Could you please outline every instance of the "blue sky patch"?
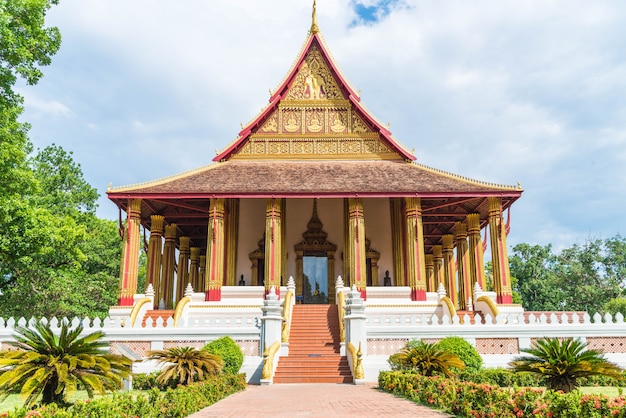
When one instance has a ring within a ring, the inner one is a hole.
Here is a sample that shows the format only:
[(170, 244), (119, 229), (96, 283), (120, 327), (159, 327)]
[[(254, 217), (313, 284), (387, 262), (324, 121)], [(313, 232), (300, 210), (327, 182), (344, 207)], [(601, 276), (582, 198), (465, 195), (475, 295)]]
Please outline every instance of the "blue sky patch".
[(354, 26), (361, 24), (371, 24), (379, 21), (389, 14), (393, 6), (399, 2), (399, 0), (381, 0), (374, 3), (370, 2), (357, 1), (354, 2), (354, 9), (358, 17), (352, 24)]

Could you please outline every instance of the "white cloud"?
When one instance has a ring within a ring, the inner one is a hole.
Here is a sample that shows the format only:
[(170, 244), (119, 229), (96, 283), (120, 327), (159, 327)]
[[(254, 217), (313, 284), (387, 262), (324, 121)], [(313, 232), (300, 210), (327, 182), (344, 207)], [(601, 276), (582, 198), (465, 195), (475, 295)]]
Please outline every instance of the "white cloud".
[[(389, 121), (395, 137), (428, 165), (493, 182), (515, 184), (519, 179), (526, 191), (514, 208), (512, 240), (569, 246), (578, 236), (626, 234), (621, 218), (626, 201), (626, 176), (622, 167), (626, 162), (626, 57), (622, 51), (626, 40), (626, 4), (607, 0), (591, 2), (576, 0), (439, 1), (429, 2), (410, 0), (395, 3), (379, 21), (357, 26), (353, 0), (324, 0), (317, 3), (318, 23), (336, 62), (356, 89), (361, 89), (363, 102), (383, 123)], [(36, 145), (56, 142), (72, 150), (88, 179), (103, 192), (109, 182), (127, 184), (154, 179), (209, 163), (216, 149), (228, 146), (244, 123), (256, 115), (267, 102), (269, 89), (276, 88), (292, 64), (311, 24), (311, 2), (235, 0), (169, 2), (162, 0), (65, 0), (50, 11), (50, 21), (60, 27), (64, 43), (38, 86), (25, 88), (28, 108), (25, 118), (33, 122), (32, 136)], [(106, 216), (117, 216), (112, 205), (103, 199), (101, 209)], [(362, 6), (381, 2), (360, 0)]]

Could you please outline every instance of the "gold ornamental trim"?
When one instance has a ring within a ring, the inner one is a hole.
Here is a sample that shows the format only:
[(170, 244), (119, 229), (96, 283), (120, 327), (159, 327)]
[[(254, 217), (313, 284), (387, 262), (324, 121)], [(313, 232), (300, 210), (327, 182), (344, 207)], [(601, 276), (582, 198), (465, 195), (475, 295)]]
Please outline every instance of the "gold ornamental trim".
[(488, 182), (474, 179), (464, 176), (459, 175), (443, 170), (431, 167), (420, 163), (412, 162), (412, 166), (440, 175), (456, 180), (458, 180), (470, 184), (482, 186), (486, 187), (497, 188), (507, 190), (523, 191), (520, 182), (516, 185), (506, 185)]

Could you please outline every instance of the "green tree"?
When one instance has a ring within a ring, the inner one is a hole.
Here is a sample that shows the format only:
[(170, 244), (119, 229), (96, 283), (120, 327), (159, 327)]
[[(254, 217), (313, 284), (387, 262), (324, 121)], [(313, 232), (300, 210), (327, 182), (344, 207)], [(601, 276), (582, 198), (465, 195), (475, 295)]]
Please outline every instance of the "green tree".
[(523, 307), (529, 311), (556, 310), (563, 310), (565, 305), (565, 290), (558, 285), (558, 278), (555, 274), (556, 257), (552, 252), (551, 244), (544, 246), (524, 244), (519, 244), (514, 247), (510, 260), (511, 275), (517, 279), (515, 290), (521, 295)]
[(606, 360), (602, 354), (595, 350), (587, 350), (586, 343), (570, 338), (562, 340), (555, 338), (543, 338), (536, 341), (530, 349), (520, 350), (530, 355), (518, 357), (509, 364), (515, 372), (530, 372), (545, 377), (547, 389), (560, 390), (567, 393), (578, 387), (577, 379), (596, 375), (617, 378), (622, 377), (622, 371), (617, 365)]
[(14, 240), (7, 240), (7, 247), (0, 252), (0, 266), (2, 270), (0, 316), (99, 316), (106, 316), (109, 307), (115, 303), (121, 250), (117, 225), (112, 221), (98, 219), (95, 214), (97, 191), (84, 180), (80, 165), (74, 162), (71, 155), (58, 146), (53, 145), (40, 150), (30, 161), (34, 181), (32, 194), (19, 203), (23, 209), (16, 214), (7, 232)]
[(157, 382), (163, 385), (167, 385), (171, 382), (175, 384), (183, 384), (187, 385), (197, 381), (203, 381), (209, 376), (221, 373), (224, 363), (220, 357), (203, 350), (199, 350), (189, 347), (175, 347), (164, 350), (152, 350), (148, 352), (148, 359), (155, 360), (160, 364), (166, 364), (157, 377)]
[(409, 369), (417, 370), (426, 376), (431, 376), (436, 373), (440, 373), (448, 377), (452, 377), (455, 369), (461, 370), (465, 368), (465, 364), (457, 355), (436, 346), (436, 344), (431, 344), (420, 341), (415, 344), (409, 344), (399, 352), (390, 357), (389, 362), (392, 366), (392, 368)]
[(119, 389), (122, 380), (130, 375), (132, 362), (125, 357), (109, 353), (105, 349), (108, 344), (102, 340), (104, 333), (100, 331), (81, 336), (84, 327), (80, 326), (71, 329), (66, 322), (62, 323), (59, 336), (55, 334), (48, 323), (39, 322), (32, 324), (32, 328), (17, 326), (15, 338), (18, 350), (0, 352), (0, 392), (7, 395), (19, 388), (21, 394), (26, 397), (25, 406), (31, 406), (41, 397), (41, 404), (64, 404), (66, 393), (75, 390), (79, 383), (85, 388), (90, 398), (97, 392), (104, 395), (107, 390)]

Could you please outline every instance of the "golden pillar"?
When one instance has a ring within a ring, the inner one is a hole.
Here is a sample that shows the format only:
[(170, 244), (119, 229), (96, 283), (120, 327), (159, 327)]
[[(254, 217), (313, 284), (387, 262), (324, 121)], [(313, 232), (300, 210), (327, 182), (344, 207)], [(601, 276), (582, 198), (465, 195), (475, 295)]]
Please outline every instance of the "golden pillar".
[(138, 275), (138, 265), (140, 246), (140, 231), (141, 199), (131, 199), (128, 204), (127, 213), (127, 221), (123, 237), (122, 259), (118, 292), (118, 306), (132, 306), (134, 303), (134, 295), (136, 291)]
[(225, 274), (225, 262), (224, 258), (225, 244), (225, 199), (221, 198), (211, 198), (210, 202), (207, 241), (207, 265), (205, 283), (205, 301), (217, 301), (221, 300), (221, 290)]
[(435, 289), (432, 291), (437, 291), (440, 284), (443, 284), (445, 288), (445, 285), (443, 264), (443, 260), (442, 245), (433, 245), (432, 250), (433, 248), (433, 265), (435, 284)]
[(489, 197), (489, 222), (494, 286), (496, 293), (497, 302), (501, 304), (512, 304), (512, 290), (511, 286), (508, 256), (506, 245), (506, 231), (502, 216), (502, 205), (501, 198), (497, 197)]
[(468, 306), (468, 298), (471, 298), (472, 292), (470, 278), (470, 260), (467, 239), (467, 228), (465, 224), (461, 222), (456, 222), (455, 227), (457, 258), (459, 285), (459, 308), (462, 310), (467, 310)]
[(265, 248), (265, 286), (266, 294), (268, 294), (271, 288), (274, 287), (276, 294), (280, 296), (280, 290), (282, 271), (282, 256), (283, 252), (282, 245), (283, 234), (282, 229), (282, 199), (276, 198), (267, 198), (266, 213)]
[(236, 270), (237, 260), (237, 251), (239, 222), (239, 199), (235, 198), (226, 200), (226, 248), (226, 286), (236, 286), (237, 284)]
[(453, 247), (454, 246), (453, 235), (447, 234), (442, 236), (442, 250), (443, 260), (444, 282), (448, 295), (455, 307), (458, 307), (457, 284), (457, 278)]
[(390, 198), (391, 225), (392, 243), (393, 269), (394, 276), (393, 280), (395, 286), (404, 286), (409, 284), (405, 284), (404, 280), (406, 276), (405, 267), (404, 240), (405, 223), (403, 213), (403, 199), (399, 198)]
[(199, 268), (198, 279), (198, 286), (196, 291), (204, 291), (205, 287), (206, 265), (206, 256), (202, 255), (203, 256), (200, 256)]
[(485, 289), (484, 253), (480, 233), (480, 215), (477, 213), (467, 215), (470, 261), (470, 273), (472, 289), (469, 291), (473, 291), (474, 284), (478, 283), (481, 289)]
[(162, 239), (164, 227), (164, 217), (160, 215), (152, 215), (151, 217), (150, 236), (148, 248), (146, 272), (148, 274), (146, 278), (148, 283), (152, 284), (155, 293), (154, 298), (155, 307), (157, 307), (161, 298), (161, 279), (160, 281), (161, 271), (162, 245)]
[(173, 305), (174, 293), (174, 279), (176, 259), (175, 258), (176, 245), (177, 225), (174, 223), (166, 226), (164, 236), (165, 236), (165, 240), (162, 259), (161, 282), (161, 297), (164, 301), (165, 307), (167, 309), (171, 309), (175, 306)]
[(366, 255), (364, 215), (362, 201), (360, 198), (348, 198), (348, 240), (346, 243), (348, 250), (350, 263), (349, 268), (351, 284), (356, 285), (357, 290), (359, 290), (363, 299), (366, 300), (366, 294), (367, 264)]
[(425, 265), (427, 284), (427, 292), (435, 292), (436, 288), (434, 270), (434, 258), (432, 254), (425, 254)]
[(421, 203), (420, 198), (405, 198), (406, 206), (405, 212), (406, 214), (406, 235), (407, 263), (406, 263), (409, 286), (411, 287), (411, 294), (412, 300), (426, 300), (426, 276), (424, 244)]
[(176, 301), (181, 300), (184, 296), (186, 286), (189, 282), (189, 268), (190, 246), (190, 238), (185, 236), (179, 238), (179, 256), (178, 263), (177, 276)]
[(198, 247), (191, 247), (190, 252), (190, 259), (189, 278), (189, 282), (194, 290), (196, 292), (200, 290), (198, 276), (199, 278), (200, 253), (201, 249)]

